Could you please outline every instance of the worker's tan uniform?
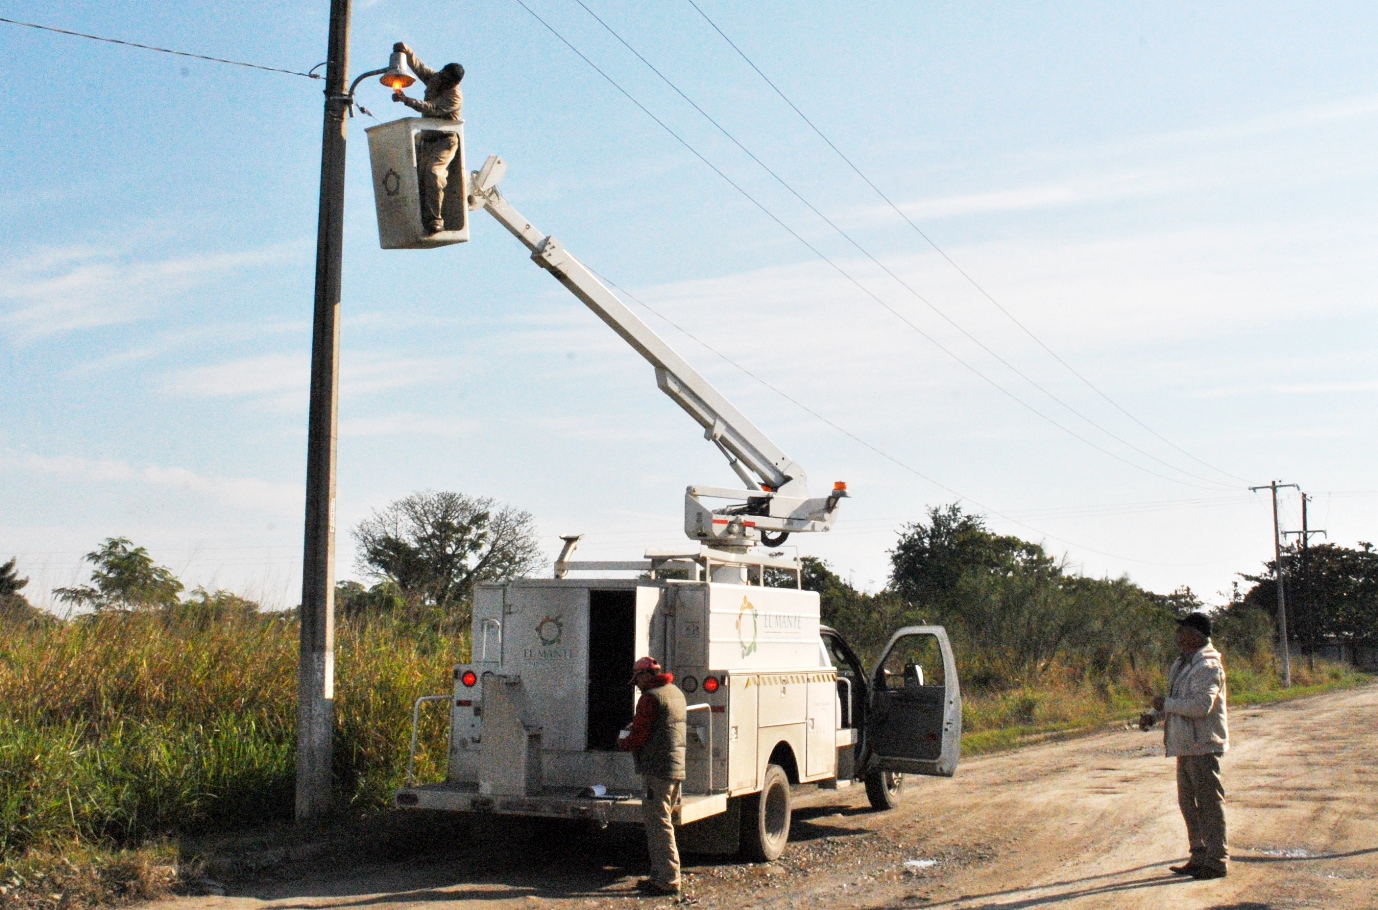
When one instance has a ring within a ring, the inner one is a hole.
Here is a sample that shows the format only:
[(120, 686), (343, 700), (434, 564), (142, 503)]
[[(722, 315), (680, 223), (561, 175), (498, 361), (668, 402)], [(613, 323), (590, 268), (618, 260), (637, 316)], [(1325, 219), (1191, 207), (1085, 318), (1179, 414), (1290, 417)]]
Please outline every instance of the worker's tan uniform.
[(1169, 689), (1162, 712), (1154, 712), (1163, 719), (1165, 750), (1168, 757), (1176, 757), (1179, 805), (1186, 824), (1191, 853), (1190, 863), (1206, 869), (1224, 871), (1228, 860), (1226, 823), (1223, 808), (1225, 794), (1220, 772), (1220, 758), (1228, 749), (1227, 694), (1225, 671), (1219, 652), (1208, 642), (1188, 657), (1179, 657), (1172, 666), (1169, 676)]
[[(455, 133), (436, 131), (422, 134), (418, 142), (417, 161), (422, 221), (428, 232), (444, 230), (442, 207), (449, 174), (449, 167), (458, 150), (459, 140)], [(403, 96), (402, 102), (425, 117), (455, 121), (459, 120), (462, 107), (462, 93), (458, 83), (446, 86), (447, 80), (439, 72), (427, 66), (413, 53), (407, 53), (408, 63), (426, 87), (422, 101)]]
[(619, 746), (633, 752), (636, 769), (646, 781), (646, 794), (642, 804), (652, 881), (663, 889), (679, 889), (681, 885), (680, 865), (673, 825), (673, 811), (679, 801), (682, 782), (685, 776), (686, 729), (687, 707), (683, 692), (674, 685), (671, 673), (657, 674), (655, 685), (644, 690), (638, 702), (631, 733)]

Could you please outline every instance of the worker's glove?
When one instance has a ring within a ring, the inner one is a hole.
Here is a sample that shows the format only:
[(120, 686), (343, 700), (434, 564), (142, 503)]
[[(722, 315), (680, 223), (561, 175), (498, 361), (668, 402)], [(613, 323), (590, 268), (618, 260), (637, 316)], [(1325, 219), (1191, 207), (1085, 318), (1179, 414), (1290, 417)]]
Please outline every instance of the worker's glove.
[(1150, 730), (1156, 724), (1156, 718), (1154, 714), (1150, 713), (1142, 713), (1139, 719), (1139, 728), (1144, 731)]
[(394, 52), (411, 53), (411, 49), (405, 42), (398, 42), (393, 45)]

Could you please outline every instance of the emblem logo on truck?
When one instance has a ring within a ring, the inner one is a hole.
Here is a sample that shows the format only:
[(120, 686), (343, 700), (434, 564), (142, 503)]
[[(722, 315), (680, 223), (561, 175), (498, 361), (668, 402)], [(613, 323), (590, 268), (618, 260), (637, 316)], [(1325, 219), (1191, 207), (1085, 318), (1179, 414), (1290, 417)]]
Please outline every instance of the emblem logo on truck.
[(560, 643), (563, 630), (561, 616), (553, 616), (547, 615), (536, 627), (536, 633), (543, 646), (549, 647)]
[(754, 653), (757, 648), (758, 627), (757, 616), (757, 610), (745, 596), (741, 605), (736, 623), (736, 628), (741, 649), (741, 656), (744, 658)]

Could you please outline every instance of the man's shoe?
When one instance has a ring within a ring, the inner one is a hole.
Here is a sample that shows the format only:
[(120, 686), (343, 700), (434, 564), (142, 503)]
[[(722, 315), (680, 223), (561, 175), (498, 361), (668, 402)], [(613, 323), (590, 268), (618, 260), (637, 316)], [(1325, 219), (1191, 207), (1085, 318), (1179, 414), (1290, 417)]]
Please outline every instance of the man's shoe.
[(1169, 867), (1169, 871), (1176, 875), (1193, 875), (1200, 867), (1189, 861), (1183, 864)]
[(658, 895), (680, 897), (682, 893), (680, 885), (662, 883), (650, 878), (646, 878), (637, 883), (638, 890), (654, 895)]
[(443, 222), (438, 222), (436, 223), (425, 225), (425, 231), (427, 235), (431, 235), (445, 231), (445, 228)]
[(1200, 880), (1206, 880), (1223, 878), (1227, 876), (1227, 870), (1224, 868), (1216, 868), (1198, 867), (1189, 873), (1193, 879)]

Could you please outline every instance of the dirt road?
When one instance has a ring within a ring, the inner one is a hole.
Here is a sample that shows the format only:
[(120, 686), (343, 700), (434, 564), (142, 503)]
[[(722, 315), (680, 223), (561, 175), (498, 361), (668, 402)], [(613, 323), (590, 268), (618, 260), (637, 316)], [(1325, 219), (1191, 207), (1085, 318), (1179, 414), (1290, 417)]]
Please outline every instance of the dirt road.
[[(1223, 762), (1233, 863), (1228, 879), (1205, 882), (1182, 880), (1166, 870), (1185, 853), (1183, 827), (1176, 805), (1173, 764), (1162, 756), (1160, 735), (1118, 731), (966, 761), (955, 779), (912, 781), (902, 808), (888, 814), (869, 813), (862, 788), (807, 792), (798, 797), (791, 847), (777, 865), (754, 865), (688, 856), (685, 876), (689, 895), (700, 908), (1115, 908), (1254, 910), (1301, 907), (1378, 909), (1378, 694), (1378, 685), (1271, 707), (1236, 710), (1232, 718), (1232, 749)], [(488, 909), (671, 906), (669, 899), (641, 900), (632, 889), (644, 858), (636, 830), (595, 835), (564, 824), (510, 823), (445, 829), (444, 841), (417, 857), (349, 868), (298, 863), (273, 877), (228, 882), (228, 896), (181, 898), (156, 905), (159, 910), (296, 910), (300, 908), (416, 908), (476, 901)]]

